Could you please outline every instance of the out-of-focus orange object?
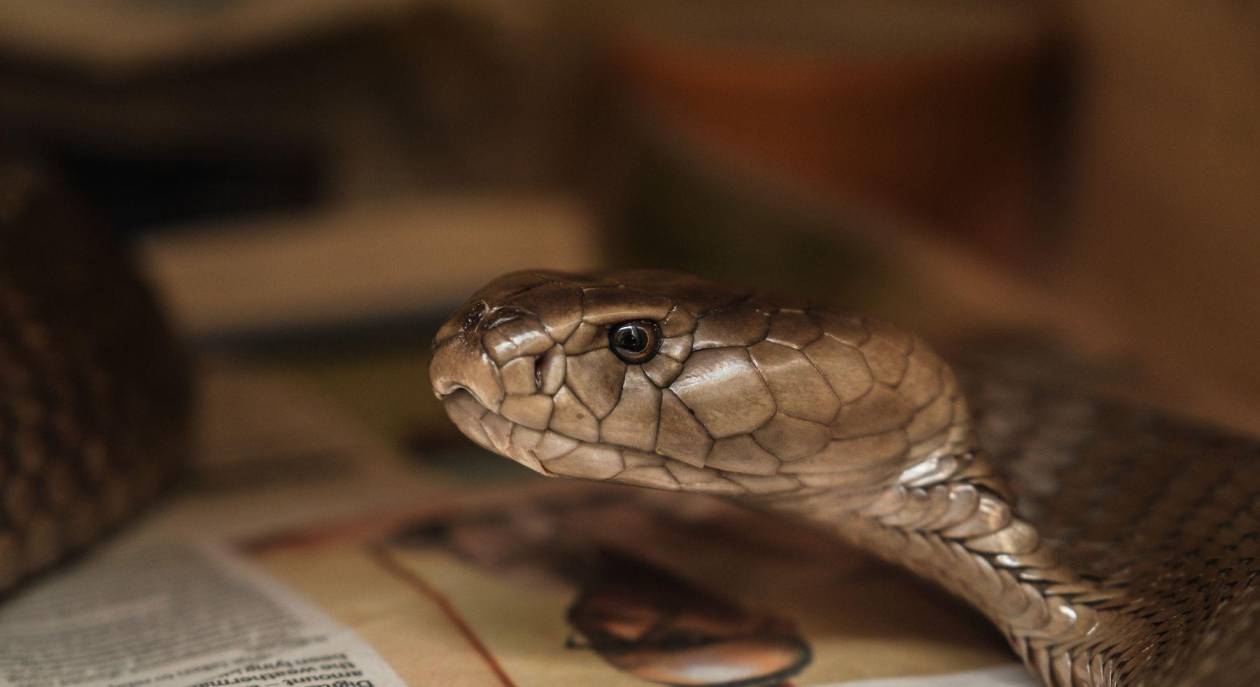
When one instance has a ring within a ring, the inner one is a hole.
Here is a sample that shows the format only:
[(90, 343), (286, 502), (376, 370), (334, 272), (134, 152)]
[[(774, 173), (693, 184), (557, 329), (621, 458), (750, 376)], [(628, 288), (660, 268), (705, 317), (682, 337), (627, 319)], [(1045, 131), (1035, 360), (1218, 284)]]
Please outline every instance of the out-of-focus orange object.
[(778, 14), (772, 6), (743, 4), (710, 6), (710, 12), (662, 12), (650, 22), (630, 22), (615, 31), (608, 58), (633, 107), (673, 139), (727, 165), (754, 170), (815, 196), (836, 197), (904, 212), (944, 231), (964, 236), (987, 251), (1005, 257), (1020, 254), (1034, 225), (1038, 124), (1034, 87), (1051, 43), (1047, 19), (1033, 4), (999, 2), (913, 3), (844, 3)]

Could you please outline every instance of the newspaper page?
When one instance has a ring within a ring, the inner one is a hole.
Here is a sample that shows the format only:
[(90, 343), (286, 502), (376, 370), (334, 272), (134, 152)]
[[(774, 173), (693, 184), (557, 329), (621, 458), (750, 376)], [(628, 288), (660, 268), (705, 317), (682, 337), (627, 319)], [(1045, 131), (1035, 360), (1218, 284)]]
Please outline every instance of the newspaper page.
[(235, 556), (211, 547), (168, 544), (107, 558), (64, 574), (0, 609), (0, 681), (14, 687), (146, 687), (152, 685), (192, 685), (196, 687), (261, 687), (275, 685), (303, 685), (309, 687), (406, 687), (396, 674), (367, 646), (351, 632)]

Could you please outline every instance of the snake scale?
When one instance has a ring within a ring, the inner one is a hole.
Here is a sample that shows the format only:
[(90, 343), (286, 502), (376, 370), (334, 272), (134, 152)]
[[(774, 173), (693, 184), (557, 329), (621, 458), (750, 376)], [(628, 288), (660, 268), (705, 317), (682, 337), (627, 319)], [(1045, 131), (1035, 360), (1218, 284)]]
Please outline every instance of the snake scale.
[(0, 595), (11, 592), (19, 583), (98, 540), (155, 497), (174, 478), (185, 454), (189, 411), (189, 381), (185, 361), (154, 300), (125, 255), (103, 232), (97, 231), (61, 189), (34, 166), (0, 160)]
[(480, 290), (439, 330), (430, 367), (431, 383), (452, 421), (474, 441), (539, 473), (730, 497), (748, 505), (809, 521), (960, 596), (994, 623), (1033, 674), (1053, 686), (1247, 686), (1260, 684), (1257, 574), (1260, 570), (1260, 444), (1084, 390), (1051, 376), (982, 361), (950, 366), (920, 338), (877, 319), (724, 287), (686, 274), (666, 271), (628, 271), (591, 276), (544, 272), (509, 273)]

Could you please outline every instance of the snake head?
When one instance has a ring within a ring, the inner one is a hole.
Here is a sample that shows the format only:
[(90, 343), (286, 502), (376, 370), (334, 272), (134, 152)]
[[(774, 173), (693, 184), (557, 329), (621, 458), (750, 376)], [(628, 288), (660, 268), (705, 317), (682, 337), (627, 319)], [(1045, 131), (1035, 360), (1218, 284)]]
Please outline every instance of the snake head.
[(477, 443), (545, 475), (607, 480), (657, 488), (737, 495), (757, 495), (826, 490), (870, 491), (932, 472), (941, 459), (961, 449), (968, 437), (966, 410), (949, 368), (918, 339), (882, 322), (734, 289), (679, 272), (650, 270), (584, 276), (542, 271), (508, 273), (479, 290), (440, 328), (435, 340), (429, 377), (454, 424)]

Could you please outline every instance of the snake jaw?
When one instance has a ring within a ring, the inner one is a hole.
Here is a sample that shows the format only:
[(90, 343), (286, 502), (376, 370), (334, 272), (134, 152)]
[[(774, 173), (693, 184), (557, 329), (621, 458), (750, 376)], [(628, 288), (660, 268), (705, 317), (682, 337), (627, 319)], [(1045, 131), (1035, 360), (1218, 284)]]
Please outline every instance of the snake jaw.
[(446, 394), (439, 397), (448, 416), (461, 432), (480, 446), (488, 450), (495, 450), (484, 427), (480, 424), (480, 420), (486, 412), (484, 407), (468, 392), (461, 388), (453, 390)]
[(556, 476), (548, 472), (533, 452), (516, 441), (513, 436), (521, 436), (516, 427), (501, 417), (492, 413), (466, 389), (458, 388), (440, 398), (448, 416), (463, 433), (484, 449), (504, 456), (544, 476)]

